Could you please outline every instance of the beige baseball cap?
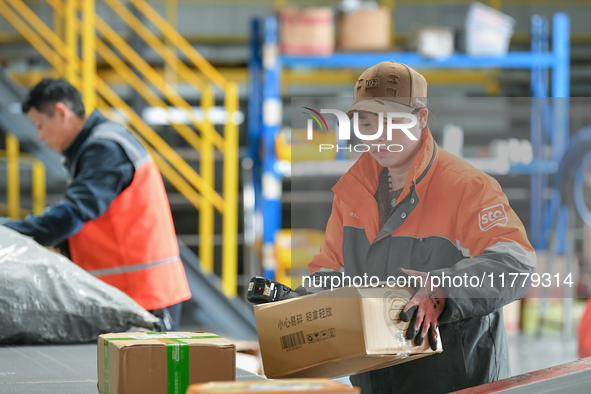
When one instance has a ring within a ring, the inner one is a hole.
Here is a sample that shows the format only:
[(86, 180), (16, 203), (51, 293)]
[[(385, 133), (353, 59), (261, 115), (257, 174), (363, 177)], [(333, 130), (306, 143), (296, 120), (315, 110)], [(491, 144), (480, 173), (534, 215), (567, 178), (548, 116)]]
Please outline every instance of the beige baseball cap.
[(356, 83), (354, 93), (354, 103), (347, 113), (350, 117), (356, 111), (367, 111), (372, 113), (387, 112), (411, 112), (418, 108), (427, 107), (427, 83), (424, 77), (412, 68), (404, 64), (393, 61), (385, 61), (371, 67), (361, 74)]

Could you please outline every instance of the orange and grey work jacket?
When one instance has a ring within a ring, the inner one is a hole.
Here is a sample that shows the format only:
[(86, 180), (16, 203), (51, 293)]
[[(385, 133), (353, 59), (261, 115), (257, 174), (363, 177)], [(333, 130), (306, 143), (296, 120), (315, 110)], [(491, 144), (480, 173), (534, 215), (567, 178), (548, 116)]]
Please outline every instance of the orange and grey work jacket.
[[(364, 153), (334, 187), (335, 198), (320, 252), (308, 265), (312, 276), (377, 276), (382, 282), (406, 268), (436, 275), (462, 278), (462, 286), (456, 286), (444, 281), (444, 288), (448, 296), (445, 308), (438, 320), (444, 352), (384, 369), (351, 376), (352, 383), (362, 388), (362, 393), (390, 393), (395, 386), (398, 393), (449, 392), (505, 378), (510, 376), (506, 333), (501, 306), (523, 297), (531, 282), (523, 274), (511, 284), (516, 273), (533, 273), (536, 263), (535, 254), (520, 220), (510, 206), (497, 181), (464, 161), (438, 148), (428, 128), (422, 133), (420, 150), (412, 161), (406, 183), (393, 212), (383, 228), (379, 228), (378, 205), (374, 196), (378, 187), (379, 175), (383, 168), (368, 153)], [(472, 277), (478, 277), (478, 286), (465, 285)]]

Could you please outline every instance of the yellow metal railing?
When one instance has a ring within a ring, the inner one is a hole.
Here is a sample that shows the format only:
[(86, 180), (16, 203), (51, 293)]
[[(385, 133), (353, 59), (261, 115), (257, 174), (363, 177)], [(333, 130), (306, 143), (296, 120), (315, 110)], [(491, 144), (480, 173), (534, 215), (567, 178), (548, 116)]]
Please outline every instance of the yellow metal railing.
[[(5, 138), (6, 151), (0, 152), (0, 160), (6, 161), (6, 167), (7, 203), (5, 207), (6, 214), (12, 219), (18, 219), (23, 217), (31, 211), (36, 214), (40, 214), (44, 209), (46, 205), (46, 184), (45, 167), (41, 160), (33, 158), (29, 155), (20, 152), (18, 137), (8, 133)], [(21, 188), (20, 181), (20, 163), (25, 162), (31, 165), (32, 177), (31, 191), (32, 199), (32, 209), (25, 209), (21, 208), (20, 199), (20, 192)]]
[(6, 172), (7, 180), (7, 195), (8, 215), (12, 220), (20, 218), (20, 184), (19, 161), (19, 141), (14, 135), (6, 135), (6, 160), (7, 174)]
[[(238, 129), (234, 114), (238, 109), (238, 93), (236, 84), (229, 82), (212, 66), (163, 18), (144, 0), (129, 0), (164, 35), (165, 43), (153, 33), (119, 0), (103, 0), (130, 28), (159, 54), (169, 68), (179, 74), (175, 80), (184, 80), (201, 94), (201, 105), (204, 114), (203, 119), (197, 119), (192, 108), (161, 75), (134, 51), (126, 41), (95, 13), (95, 0), (46, 0), (56, 14), (54, 20), (63, 21), (64, 27), (51, 29), (38, 18), (22, 0), (0, 0), (0, 13), (53, 67), (57, 75), (65, 77), (80, 90), (87, 110), (97, 108), (108, 117), (123, 121), (147, 148), (166, 179), (199, 211), (199, 255), (204, 272), (214, 272), (214, 223), (216, 209), (222, 216), (222, 287), (227, 296), (236, 296), (238, 197)], [(196, 172), (96, 74), (96, 55), (110, 65), (133, 89), (151, 105), (169, 110), (169, 106), (151, 89), (155, 87), (170, 104), (187, 112), (191, 125), (172, 123), (171, 125), (188, 144), (200, 153), (200, 173)], [(208, 111), (215, 105), (214, 86), (223, 90), (227, 119), (222, 136), (208, 119)], [(215, 149), (223, 154), (223, 185), (221, 194), (215, 190)], [(199, 71), (199, 76), (177, 57), (175, 50), (180, 51)], [(77, 45), (81, 42), (82, 58), (78, 57)], [(135, 72), (127, 64), (133, 64)]]

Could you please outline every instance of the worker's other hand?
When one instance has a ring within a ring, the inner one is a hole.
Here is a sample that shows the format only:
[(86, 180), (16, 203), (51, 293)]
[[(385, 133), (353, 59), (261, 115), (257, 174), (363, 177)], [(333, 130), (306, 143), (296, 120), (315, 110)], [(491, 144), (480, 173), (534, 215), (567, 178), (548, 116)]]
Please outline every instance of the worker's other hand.
[(61, 249), (56, 247), (48, 246), (45, 248), (55, 253), (60, 254), (61, 254)]
[(413, 270), (402, 269), (407, 275), (422, 278), (422, 281), (416, 283), (422, 283), (422, 287), (418, 290), (410, 301), (406, 305), (400, 315), (401, 320), (410, 323), (406, 333), (407, 339), (414, 339), (415, 345), (418, 346), (422, 345), (427, 334), (429, 335), (429, 343), (432, 350), (436, 350), (438, 341), (436, 328), (438, 327), (438, 319), (445, 307), (446, 297), (445, 291), (439, 287), (434, 287), (431, 291), (431, 279), (427, 273)]
[(292, 290), (292, 292), (294, 292), (300, 296), (304, 296), (310, 294), (303, 286), (299, 286)]

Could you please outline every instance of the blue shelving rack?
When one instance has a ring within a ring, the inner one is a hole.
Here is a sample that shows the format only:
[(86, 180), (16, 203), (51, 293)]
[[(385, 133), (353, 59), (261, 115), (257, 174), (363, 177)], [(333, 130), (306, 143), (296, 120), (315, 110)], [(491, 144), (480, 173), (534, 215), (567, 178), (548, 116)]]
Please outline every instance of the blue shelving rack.
[[(540, 16), (533, 16), (531, 20), (531, 52), (511, 52), (501, 57), (474, 57), (458, 54), (442, 59), (430, 59), (410, 52), (380, 53), (338, 53), (325, 57), (299, 56), (287, 56), (279, 53), (278, 30), (278, 18), (270, 16), (252, 23), (251, 46), (251, 56), (249, 64), (249, 155), (253, 162), (256, 208), (264, 217), (263, 232), (263, 275), (274, 278), (275, 262), (273, 253), (275, 233), (281, 228), (281, 186), (282, 178), (275, 152), (275, 138), (282, 125), (282, 110), (281, 83), (282, 69), (302, 66), (321, 69), (353, 68), (364, 69), (383, 61), (395, 60), (418, 69), (438, 68), (461, 69), (490, 68), (531, 69), (531, 85), (532, 97), (541, 98), (532, 101), (530, 136), (534, 157), (533, 163), (526, 165), (511, 165), (509, 173), (531, 175), (531, 210), (530, 233), (533, 245), (538, 250), (544, 249), (546, 244), (545, 235), (550, 223), (549, 217), (550, 205), (542, 194), (548, 187), (548, 175), (556, 171), (569, 139), (569, 112), (570, 52), (570, 21), (566, 14), (558, 13), (553, 16), (552, 45), (550, 50), (548, 22)], [(548, 141), (552, 149), (551, 158), (542, 158), (542, 149)], [(542, 113), (546, 122), (540, 122)], [(543, 99), (548, 97), (565, 99)]]

